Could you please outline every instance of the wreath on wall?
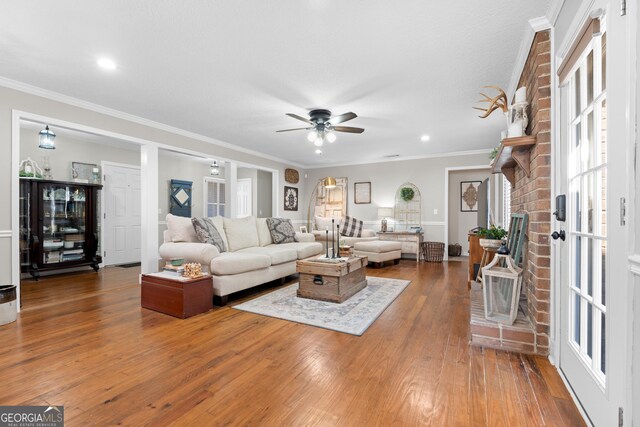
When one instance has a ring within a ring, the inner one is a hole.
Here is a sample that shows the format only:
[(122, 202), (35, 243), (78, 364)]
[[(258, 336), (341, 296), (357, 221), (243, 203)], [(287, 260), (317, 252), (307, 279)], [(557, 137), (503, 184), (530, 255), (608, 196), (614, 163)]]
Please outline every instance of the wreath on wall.
[(413, 189), (409, 187), (405, 187), (401, 189), (400, 194), (400, 196), (406, 203), (414, 198), (415, 193)]

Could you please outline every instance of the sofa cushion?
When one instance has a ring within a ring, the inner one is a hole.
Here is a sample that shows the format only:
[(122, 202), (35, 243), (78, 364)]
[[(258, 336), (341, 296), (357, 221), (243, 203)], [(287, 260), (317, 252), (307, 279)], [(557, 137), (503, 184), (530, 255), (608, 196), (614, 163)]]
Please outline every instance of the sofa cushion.
[(340, 233), (342, 236), (353, 237), (361, 237), (362, 233), (363, 225), (363, 221), (357, 220), (355, 217), (346, 216), (341, 220)]
[(315, 216), (315, 223), (318, 230), (323, 231), (327, 230), (327, 229), (331, 231), (332, 225), (332, 219), (336, 218), (317, 216)]
[(290, 219), (280, 218), (267, 218), (266, 220), (269, 227), (270, 232), (273, 243), (276, 244), (289, 243), (296, 242), (295, 231), (293, 227)]
[(177, 216), (170, 214), (166, 215), (167, 228), (172, 242), (199, 242), (199, 241), (190, 218)]
[(271, 259), (268, 255), (250, 253), (234, 252), (228, 252), (212, 259), (210, 266), (211, 273), (217, 275), (226, 275), (237, 274), (269, 267), (271, 264)]
[(226, 252), (226, 246), (219, 232), (212, 222), (209, 218), (192, 218), (191, 220), (198, 239), (201, 243), (205, 243), (213, 245), (218, 248), (219, 252)]
[(271, 245), (264, 247), (255, 247), (242, 249), (237, 253), (252, 253), (266, 255), (271, 258), (271, 265), (277, 265), (297, 260), (298, 257), (296, 248), (290, 248), (283, 245), (275, 245), (271, 244)]
[(272, 239), (269, 227), (267, 223), (266, 218), (257, 218), (256, 223), (259, 240), (259, 245), (263, 247), (272, 244)]
[(402, 243), (394, 241), (385, 241), (376, 240), (372, 241), (366, 241), (358, 242), (354, 244), (354, 249), (358, 251), (374, 253), (383, 253), (395, 251), (398, 251), (402, 249)]
[(236, 219), (224, 218), (224, 229), (226, 234), (228, 246), (230, 251), (235, 251), (249, 247), (255, 247), (259, 246), (259, 241), (255, 217), (246, 217), (244, 218)]
[(323, 253), (323, 245), (318, 242), (296, 242), (294, 243), (289, 243), (283, 244), (283, 247), (289, 248), (293, 248), (296, 250), (298, 259), (304, 259), (316, 255)]

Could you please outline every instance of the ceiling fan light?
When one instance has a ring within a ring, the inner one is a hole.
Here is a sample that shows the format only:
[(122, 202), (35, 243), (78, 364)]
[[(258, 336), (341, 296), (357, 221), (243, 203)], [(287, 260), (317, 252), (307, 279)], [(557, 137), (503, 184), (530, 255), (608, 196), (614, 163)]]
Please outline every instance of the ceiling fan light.
[(316, 131), (312, 131), (308, 133), (307, 138), (309, 142), (315, 142), (316, 139), (318, 135), (317, 135)]
[(323, 139), (319, 136), (315, 139), (314, 144), (315, 146), (319, 147), (323, 145)]
[(326, 134), (326, 138), (329, 143), (332, 143), (336, 141), (336, 136), (333, 132), (329, 132)]
[(318, 149), (316, 149), (315, 152), (315, 154), (319, 155), (322, 154), (322, 150)]

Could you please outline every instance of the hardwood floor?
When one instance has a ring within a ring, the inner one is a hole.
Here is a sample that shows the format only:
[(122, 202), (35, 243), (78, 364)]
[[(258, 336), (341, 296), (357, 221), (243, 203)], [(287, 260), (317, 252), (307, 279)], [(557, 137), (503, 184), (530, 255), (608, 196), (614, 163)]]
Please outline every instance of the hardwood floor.
[(65, 405), (66, 425), (430, 425), (439, 426), (490, 425), (572, 426), (584, 425), (559, 376), (546, 359), (469, 346), (469, 305), (465, 263), (420, 263), (404, 260), (398, 265), (368, 270), (369, 275), (409, 279), (413, 282), (361, 337), (354, 336), (235, 310), (230, 306), (275, 288), (267, 287), (251, 290), (230, 301), (230, 305), (184, 321), (140, 308), (138, 269), (107, 268), (98, 274), (91, 272), (42, 279), (37, 283), (24, 282), (24, 307), (17, 323), (0, 327), (1, 405), (34, 404)]

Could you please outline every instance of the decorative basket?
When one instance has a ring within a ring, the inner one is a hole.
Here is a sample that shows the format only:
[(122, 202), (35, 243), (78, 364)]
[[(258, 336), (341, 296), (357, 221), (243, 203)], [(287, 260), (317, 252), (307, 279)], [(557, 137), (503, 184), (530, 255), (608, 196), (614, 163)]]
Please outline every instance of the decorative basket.
[(487, 239), (483, 238), (479, 240), (479, 243), (483, 248), (488, 249), (495, 249), (499, 248), (502, 244), (502, 240), (496, 239)]
[(422, 254), (425, 261), (430, 262), (443, 262), (444, 250), (445, 246), (443, 242), (422, 242)]
[(285, 169), (285, 181), (292, 184), (297, 184), (299, 181), (299, 172), (294, 169), (289, 168)]
[(448, 247), (448, 255), (454, 257), (461, 256), (462, 251), (462, 247), (461, 245), (456, 243), (457, 244), (450, 244)]

